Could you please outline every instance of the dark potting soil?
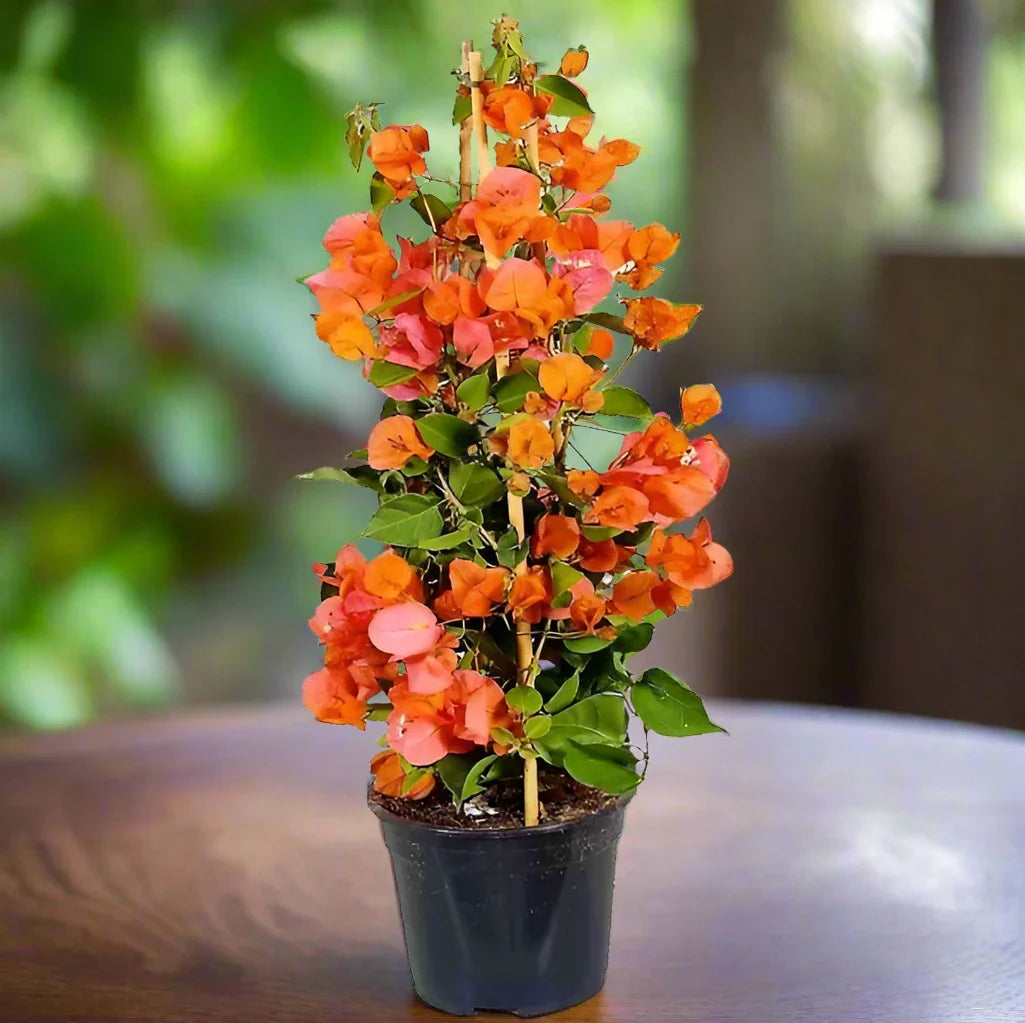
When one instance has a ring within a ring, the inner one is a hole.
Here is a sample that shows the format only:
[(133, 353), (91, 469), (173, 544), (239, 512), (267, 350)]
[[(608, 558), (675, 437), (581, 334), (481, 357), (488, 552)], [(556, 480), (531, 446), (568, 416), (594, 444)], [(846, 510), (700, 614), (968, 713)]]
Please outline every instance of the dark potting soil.
[[(489, 786), (484, 792), (465, 803), (462, 810), (457, 810), (448, 790), (439, 782), (429, 796), (421, 800), (411, 800), (384, 796), (372, 791), (371, 800), (399, 817), (439, 827), (454, 828), (472, 831), (523, 827), (523, 787), (521, 778), (508, 778)], [(539, 795), (542, 807), (541, 824), (568, 823), (616, 804), (618, 798), (581, 784), (562, 772), (542, 769), (539, 773)]]

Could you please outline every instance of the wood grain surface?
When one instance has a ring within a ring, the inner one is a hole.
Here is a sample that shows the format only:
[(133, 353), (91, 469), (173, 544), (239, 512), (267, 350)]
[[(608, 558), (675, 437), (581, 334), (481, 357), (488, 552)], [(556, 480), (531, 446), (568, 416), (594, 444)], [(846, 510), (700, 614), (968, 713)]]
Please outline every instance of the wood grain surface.
[[(654, 743), (651, 773), (628, 812), (619, 865), (611, 965), (605, 992), (558, 1019), (591, 1023), (1021, 1023), (1025, 1018), (1025, 741), (1019, 734), (882, 716), (720, 703), (714, 716), (733, 734)], [(446, 1020), (417, 1002), (408, 981), (387, 859), (373, 818), (363, 804), (362, 781), (372, 742), (354, 731), (315, 724), (299, 711), (272, 708), (217, 712), (129, 726), (102, 726), (72, 734), (0, 740), (0, 1020), (144, 1023)]]

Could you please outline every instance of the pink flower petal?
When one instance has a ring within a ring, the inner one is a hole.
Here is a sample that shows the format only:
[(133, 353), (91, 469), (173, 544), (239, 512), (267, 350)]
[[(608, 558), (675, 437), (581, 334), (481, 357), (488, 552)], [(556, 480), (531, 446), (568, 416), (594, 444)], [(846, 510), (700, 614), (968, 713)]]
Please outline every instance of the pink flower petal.
[(730, 460), (713, 436), (707, 435), (696, 439), (692, 443), (695, 454), (695, 459), (694, 463), (700, 470), (712, 483), (717, 493), (725, 483), (729, 472)]
[[(465, 704), (465, 724), (460, 733), (461, 737), (472, 741), (478, 745), (487, 745), (490, 740), (491, 729), (495, 721), (497, 709), (504, 705), (504, 694), (498, 684), (491, 679), (483, 676), (478, 676), (480, 681), (469, 694)], [(478, 674), (469, 672), (460, 672), (459, 675)]]
[(430, 609), (420, 603), (406, 603), (384, 608), (375, 614), (369, 625), (368, 634), (371, 642), (377, 649), (403, 659), (427, 653), (433, 648), (445, 630), (437, 624), (437, 618)]
[(453, 323), (453, 341), (460, 362), (472, 368), (477, 368), (494, 355), (494, 343), (488, 325), (484, 321), (458, 317)]
[(439, 658), (427, 654), (420, 657), (405, 659), (406, 675), (410, 691), (418, 694), (429, 695), (440, 692), (448, 688), (453, 683), (453, 673)]
[(389, 723), (388, 736), (389, 745), (415, 766), (425, 766), (435, 763), (450, 752), (450, 733), (442, 729), (435, 720), (426, 718), (406, 722), (399, 720), (393, 723)]

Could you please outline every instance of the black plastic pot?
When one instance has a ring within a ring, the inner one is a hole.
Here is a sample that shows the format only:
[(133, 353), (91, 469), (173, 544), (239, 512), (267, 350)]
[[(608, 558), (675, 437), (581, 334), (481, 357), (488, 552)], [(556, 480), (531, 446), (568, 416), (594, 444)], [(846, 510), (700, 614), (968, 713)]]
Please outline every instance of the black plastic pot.
[(603, 985), (607, 966), (616, 854), (627, 798), (616, 805), (570, 823), (515, 829), (471, 831), (436, 827), (399, 817), (372, 801), (391, 857), (410, 970), (417, 995), (427, 1004), (453, 1015), (472, 1015), (481, 1010), (503, 1011), (530, 1018), (573, 1006), (596, 994)]

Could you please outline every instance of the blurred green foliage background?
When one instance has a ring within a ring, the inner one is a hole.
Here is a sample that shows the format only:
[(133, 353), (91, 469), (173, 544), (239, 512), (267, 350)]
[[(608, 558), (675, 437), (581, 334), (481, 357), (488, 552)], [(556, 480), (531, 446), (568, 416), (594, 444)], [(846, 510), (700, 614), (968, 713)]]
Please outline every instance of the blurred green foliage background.
[[(422, 122), (431, 134), (434, 172), (446, 173), (457, 161), (450, 75), (465, 35), (484, 43), (501, 5), (462, 6), (438, 0), (338, 3), (291, 0), (177, 4), (40, 0), (0, 3), (0, 557), (0, 724), (54, 728), (176, 701), (256, 698), (294, 690), (315, 659), (303, 626), (317, 595), (307, 567), (355, 535), (368, 511), (363, 492), (292, 482), (293, 473), (337, 461), (363, 438), (379, 404), (376, 392), (318, 343), (309, 324), (310, 298), (293, 279), (323, 266), (320, 237), (336, 215), (366, 207), (367, 174), (356, 177), (343, 156), (343, 114), (357, 101), (382, 101), (385, 122)], [(857, 280), (873, 215), (912, 212), (927, 200), (935, 153), (934, 118), (926, 98), (927, 29), (921, 1), (792, 0), (789, 17), (793, 41), (774, 86), (785, 109), (787, 175), (801, 199), (787, 223), (798, 238), (794, 269), (827, 282)], [(687, 71), (692, 48), (688, 6), (654, 0), (519, 1), (508, 10), (522, 21), (531, 53), (553, 65), (567, 46), (586, 42), (593, 57), (585, 80), (603, 130), (639, 141), (645, 155), (612, 190), (630, 219), (687, 228)], [(992, 49), (992, 197), (1005, 218), (1025, 221), (1020, 182), (1025, 172), (1025, 58), (1020, 34), (1009, 31)], [(821, 311), (822, 288), (808, 288), (800, 304), (803, 335), (828, 345), (835, 337), (810, 326)], [(822, 237), (823, 212), (842, 199), (849, 220)], [(686, 259), (667, 290), (685, 283)]]

